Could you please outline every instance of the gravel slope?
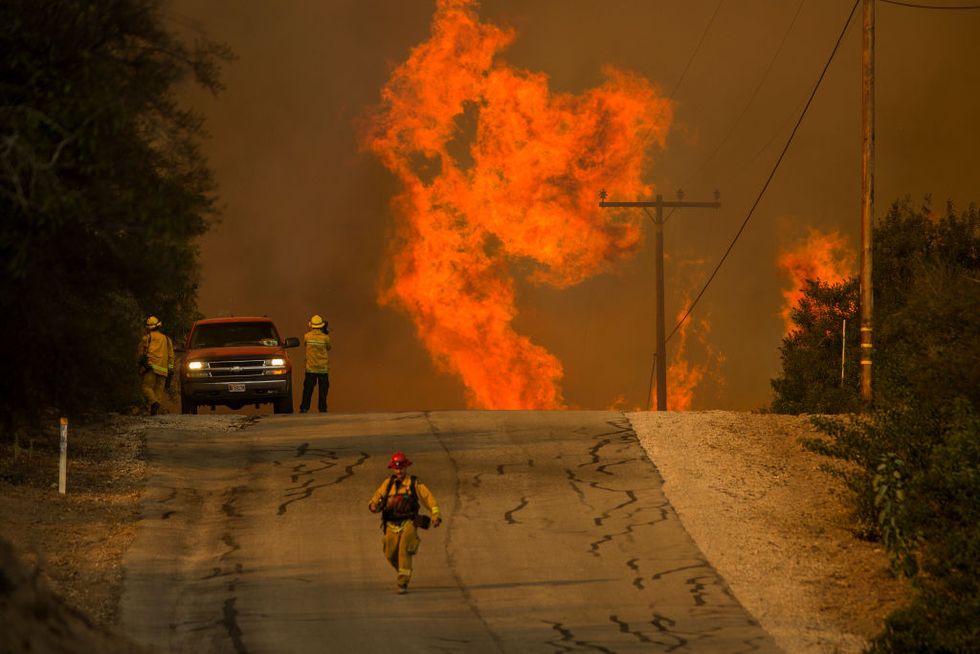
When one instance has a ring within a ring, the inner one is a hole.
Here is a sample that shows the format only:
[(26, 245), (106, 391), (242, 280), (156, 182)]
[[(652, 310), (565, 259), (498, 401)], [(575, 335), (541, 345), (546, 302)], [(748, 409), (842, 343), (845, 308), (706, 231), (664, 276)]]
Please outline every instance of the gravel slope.
[(819, 468), (827, 459), (803, 450), (798, 441), (801, 436), (819, 436), (806, 417), (721, 411), (673, 413), (641, 412), (627, 414), (642, 444), (663, 477), (665, 493), (703, 553), (728, 582), (735, 595), (788, 653), (860, 652), (882, 624), (882, 620), (904, 596), (905, 586), (889, 573), (887, 555), (875, 544), (855, 539), (848, 529), (849, 515), (842, 484)]

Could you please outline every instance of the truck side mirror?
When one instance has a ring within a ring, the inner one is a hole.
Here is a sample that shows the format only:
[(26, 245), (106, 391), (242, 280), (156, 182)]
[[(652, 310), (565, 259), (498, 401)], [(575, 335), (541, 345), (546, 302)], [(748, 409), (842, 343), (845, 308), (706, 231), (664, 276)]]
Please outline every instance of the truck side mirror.
[(284, 347), (289, 348), (298, 347), (300, 344), (298, 337), (286, 337)]

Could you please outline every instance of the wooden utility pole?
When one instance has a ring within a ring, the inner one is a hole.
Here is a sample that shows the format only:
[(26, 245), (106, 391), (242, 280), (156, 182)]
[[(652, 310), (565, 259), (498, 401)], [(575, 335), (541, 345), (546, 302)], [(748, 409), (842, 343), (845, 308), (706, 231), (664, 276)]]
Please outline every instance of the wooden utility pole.
[(861, 397), (864, 404), (869, 405), (872, 400), (872, 352), (873, 298), (872, 264), (874, 213), (875, 114), (874, 109), (875, 0), (863, 0), (862, 77), (863, 83), (862, 94), (861, 223), (861, 251), (860, 296), (861, 312), (860, 335)]
[[(603, 208), (643, 208), (655, 225), (656, 292), (656, 345), (657, 411), (667, 411), (666, 390), (666, 349), (664, 303), (664, 263), (663, 244), (664, 208), (720, 208), (719, 199), (720, 195), (716, 190), (714, 202), (683, 202), (683, 191), (678, 191), (678, 199), (674, 201), (665, 201), (659, 193), (653, 201), (610, 201), (606, 201), (606, 193), (603, 189), (599, 194), (600, 198), (599, 206)], [(647, 209), (651, 207), (656, 208), (656, 215), (652, 217)]]

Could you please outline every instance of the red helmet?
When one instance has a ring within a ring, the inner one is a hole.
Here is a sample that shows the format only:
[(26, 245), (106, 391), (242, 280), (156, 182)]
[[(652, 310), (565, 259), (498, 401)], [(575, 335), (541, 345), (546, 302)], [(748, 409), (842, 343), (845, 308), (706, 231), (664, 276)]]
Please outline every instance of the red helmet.
[(412, 465), (412, 463), (403, 452), (395, 452), (391, 457), (391, 459), (387, 467), (394, 469), (400, 469)]

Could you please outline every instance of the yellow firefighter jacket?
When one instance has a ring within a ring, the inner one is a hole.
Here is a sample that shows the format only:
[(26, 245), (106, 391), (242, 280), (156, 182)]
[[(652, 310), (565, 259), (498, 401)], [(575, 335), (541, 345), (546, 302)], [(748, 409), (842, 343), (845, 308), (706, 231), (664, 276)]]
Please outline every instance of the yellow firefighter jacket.
[(174, 351), (171, 339), (155, 329), (145, 334), (142, 340), (140, 350), (140, 356), (145, 355), (147, 363), (156, 375), (165, 376), (173, 372), (175, 363)]
[(331, 348), (331, 341), (329, 335), (320, 329), (312, 329), (304, 335), (304, 340), (306, 347), (306, 364), (305, 371), (311, 373), (329, 373), (329, 365), (328, 352)]
[[(402, 481), (392, 480), (390, 487), (389, 486), (389, 479), (384, 480), (375, 492), (369, 503), (369, 508), (376, 507), (384, 494), (385, 488), (389, 488), (388, 492), (386, 506), (393, 506), (398, 495), (410, 495), (410, 487), (411, 477), (407, 475)], [(440, 509), (434, 496), (424, 483), (415, 478), (415, 489), (420, 504), (429, 510), (433, 517), (440, 516)], [(401, 530), (401, 525), (390, 525), (391, 530), (397, 531)]]

